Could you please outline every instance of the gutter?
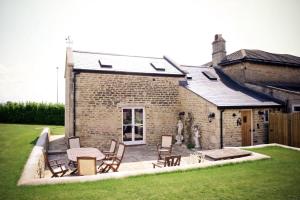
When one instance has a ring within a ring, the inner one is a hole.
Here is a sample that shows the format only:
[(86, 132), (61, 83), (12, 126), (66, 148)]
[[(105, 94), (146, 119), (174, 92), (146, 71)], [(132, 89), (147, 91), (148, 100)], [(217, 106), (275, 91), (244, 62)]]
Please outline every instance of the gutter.
[(76, 72), (75, 70), (73, 73), (73, 136), (76, 136), (76, 105), (75, 107), (76, 99), (76, 75), (80, 73)]
[(220, 146), (222, 150), (223, 148), (223, 115), (224, 109), (223, 109), (221, 110), (220, 111)]
[(121, 71), (107, 70), (98, 70), (84, 69), (80, 69), (76, 68), (78, 69), (73, 69), (74, 73), (76, 70), (76, 72), (93, 73), (110, 74), (130, 75), (148, 76), (168, 77), (185, 77), (185, 74), (179, 74), (157, 73), (152, 73), (134, 72)]

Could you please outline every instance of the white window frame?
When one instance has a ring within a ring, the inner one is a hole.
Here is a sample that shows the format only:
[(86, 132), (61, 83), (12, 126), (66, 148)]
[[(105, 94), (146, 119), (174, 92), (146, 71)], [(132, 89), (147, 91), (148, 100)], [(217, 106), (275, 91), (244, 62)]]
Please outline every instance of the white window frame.
[[(122, 107), (122, 121), (121, 119), (122, 127), (122, 139), (123, 143), (127, 145), (131, 145), (146, 144), (146, 125), (145, 116), (146, 116), (145, 112), (145, 108), (143, 107)], [(132, 125), (132, 130), (134, 130), (135, 121), (134, 114), (134, 110), (137, 109), (142, 109), (143, 111), (143, 140), (135, 141), (134, 140), (134, 131), (132, 131), (132, 141), (124, 141), (123, 138), (124, 138), (123, 133), (123, 125), (124, 127), (123, 120), (123, 110), (125, 109), (130, 109), (132, 113), (132, 122), (131, 127)]]
[(293, 110), (296, 108), (294, 107), (300, 107), (300, 104), (292, 104), (292, 112), (300, 112), (298, 111)]

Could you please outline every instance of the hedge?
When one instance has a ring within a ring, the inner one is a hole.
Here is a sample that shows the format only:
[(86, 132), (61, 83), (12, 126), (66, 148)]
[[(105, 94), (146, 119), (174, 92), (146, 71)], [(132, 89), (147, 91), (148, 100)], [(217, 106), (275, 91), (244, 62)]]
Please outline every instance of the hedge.
[(38, 124), (59, 125), (64, 125), (64, 104), (41, 103), (29, 102), (24, 103), (8, 102), (5, 103), (0, 103), (0, 122), (7, 123), (15, 123), (34, 124)]

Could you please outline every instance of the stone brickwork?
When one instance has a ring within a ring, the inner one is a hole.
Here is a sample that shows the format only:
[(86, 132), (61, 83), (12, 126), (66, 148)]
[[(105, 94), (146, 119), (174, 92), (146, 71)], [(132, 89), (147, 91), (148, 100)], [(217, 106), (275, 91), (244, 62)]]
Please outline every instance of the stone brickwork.
[[(180, 87), (179, 92), (180, 90), (181, 104), (181, 112), (185, 112), (187, 114), (189, 112), (193, 114), (194, 118), (194, 124), (199, 125), (200, 127), (200, 133), (202, 137), (201, 144), (203, 149), (213, 149), (220, 148), (220, 132), (219, 119), (220, 113), (215, 105), (207, 101), (186, 88)], [(210, 123), (208, 120), (208, 114), (211, 112), (215, 113), (215, 117)]]
[[(237, 119), (241, 117), (241, 114), (239, 110), (237, 109), (228, 109), (223, 112), (223, 145), (226, 146), (241, 146), (242, 144), (242, 137), (241, 126), (238, 126), (237, 123)], [(231, 115), (236, 114), (235, 118)]]
[(243, 63), (235, 64), (228, 66), (226, 66), (222, 68), (225, 73), (233, 79), (241, 83), (249, 82), (250, 83), (263, 83), (268, 82), (285, 83), (289, 83), (300, 84), (300, 72), (299, 68), (285, 66), (271, 65), (261, 64), (257, 64), (246, 62)]
[[(237, 119), (241, 117), (241, 113), (239, 112), (243, 110), (243, 109), (226, 109), (223, 114), (223, 130), (224, 146), (241, 146), (242, 144), (242, 135), (241, 126), (237, 124)], [(278, 110), (274, 108), (256, 108), (254, 109), (244, 109), (246, 110), (251, 110), (252, 114), (252, 127), (253, 145), (263, 144), (267, 142), (268, 128), (268, 124), (264, 124), (264, 116), (257, 113), (260, 111), (262, 112), (267, 109), (271, 112), (278, 112)], [(234, 118), (233, 114), (237, 115)]]
[(76, 75), (76, 135), (80, 137), (82, 146), (92, 146), (102, 148), (108, 148), (111, 139), (117, 139), (122, 143), (122, 108), (127, 107), (143, 107), (145, 114), (145, 120), (144, 124), (146, 132), (146, 144), (157, 144), (160, 140), (162, 134), (169, 134), (176, 135), (176, 130), (177, 118), (179, 110), (179, 78), (172, 77), (168, 77), (129, 75), (107, 74), (95, 73), (86, 73), (82, 72)]

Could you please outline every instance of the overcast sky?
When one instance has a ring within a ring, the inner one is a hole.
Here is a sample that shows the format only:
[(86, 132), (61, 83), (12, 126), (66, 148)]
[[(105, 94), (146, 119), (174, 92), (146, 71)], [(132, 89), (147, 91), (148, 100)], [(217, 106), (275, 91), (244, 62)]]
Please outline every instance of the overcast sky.
[(210, 0), (154, 1), (131, 0), (115, 1), (93, 1), (89, 0), (77, 1), (52, 0), (47, 1), (37, 0), (0, 0), (0, 102), (11, 101), (31, 101), (56, 102), (56, 67), (59, 67), (59, 102), (64, 102), (64, 89), (65, 39), (69, 34), (74, 42), (73, 49), (90, 51), (147, 56), (160, 56), (167, 55), (179, 64), (201, 65), (211, 60), (212, 49), (211, 44), (216, 33), (221, 33), (226, 41), (227, 53), (231, 53), (242, 48), (247, 49), (258, 49), (276, 53), (285, 53), (300, 56), (300, 1), (294, 0)]

